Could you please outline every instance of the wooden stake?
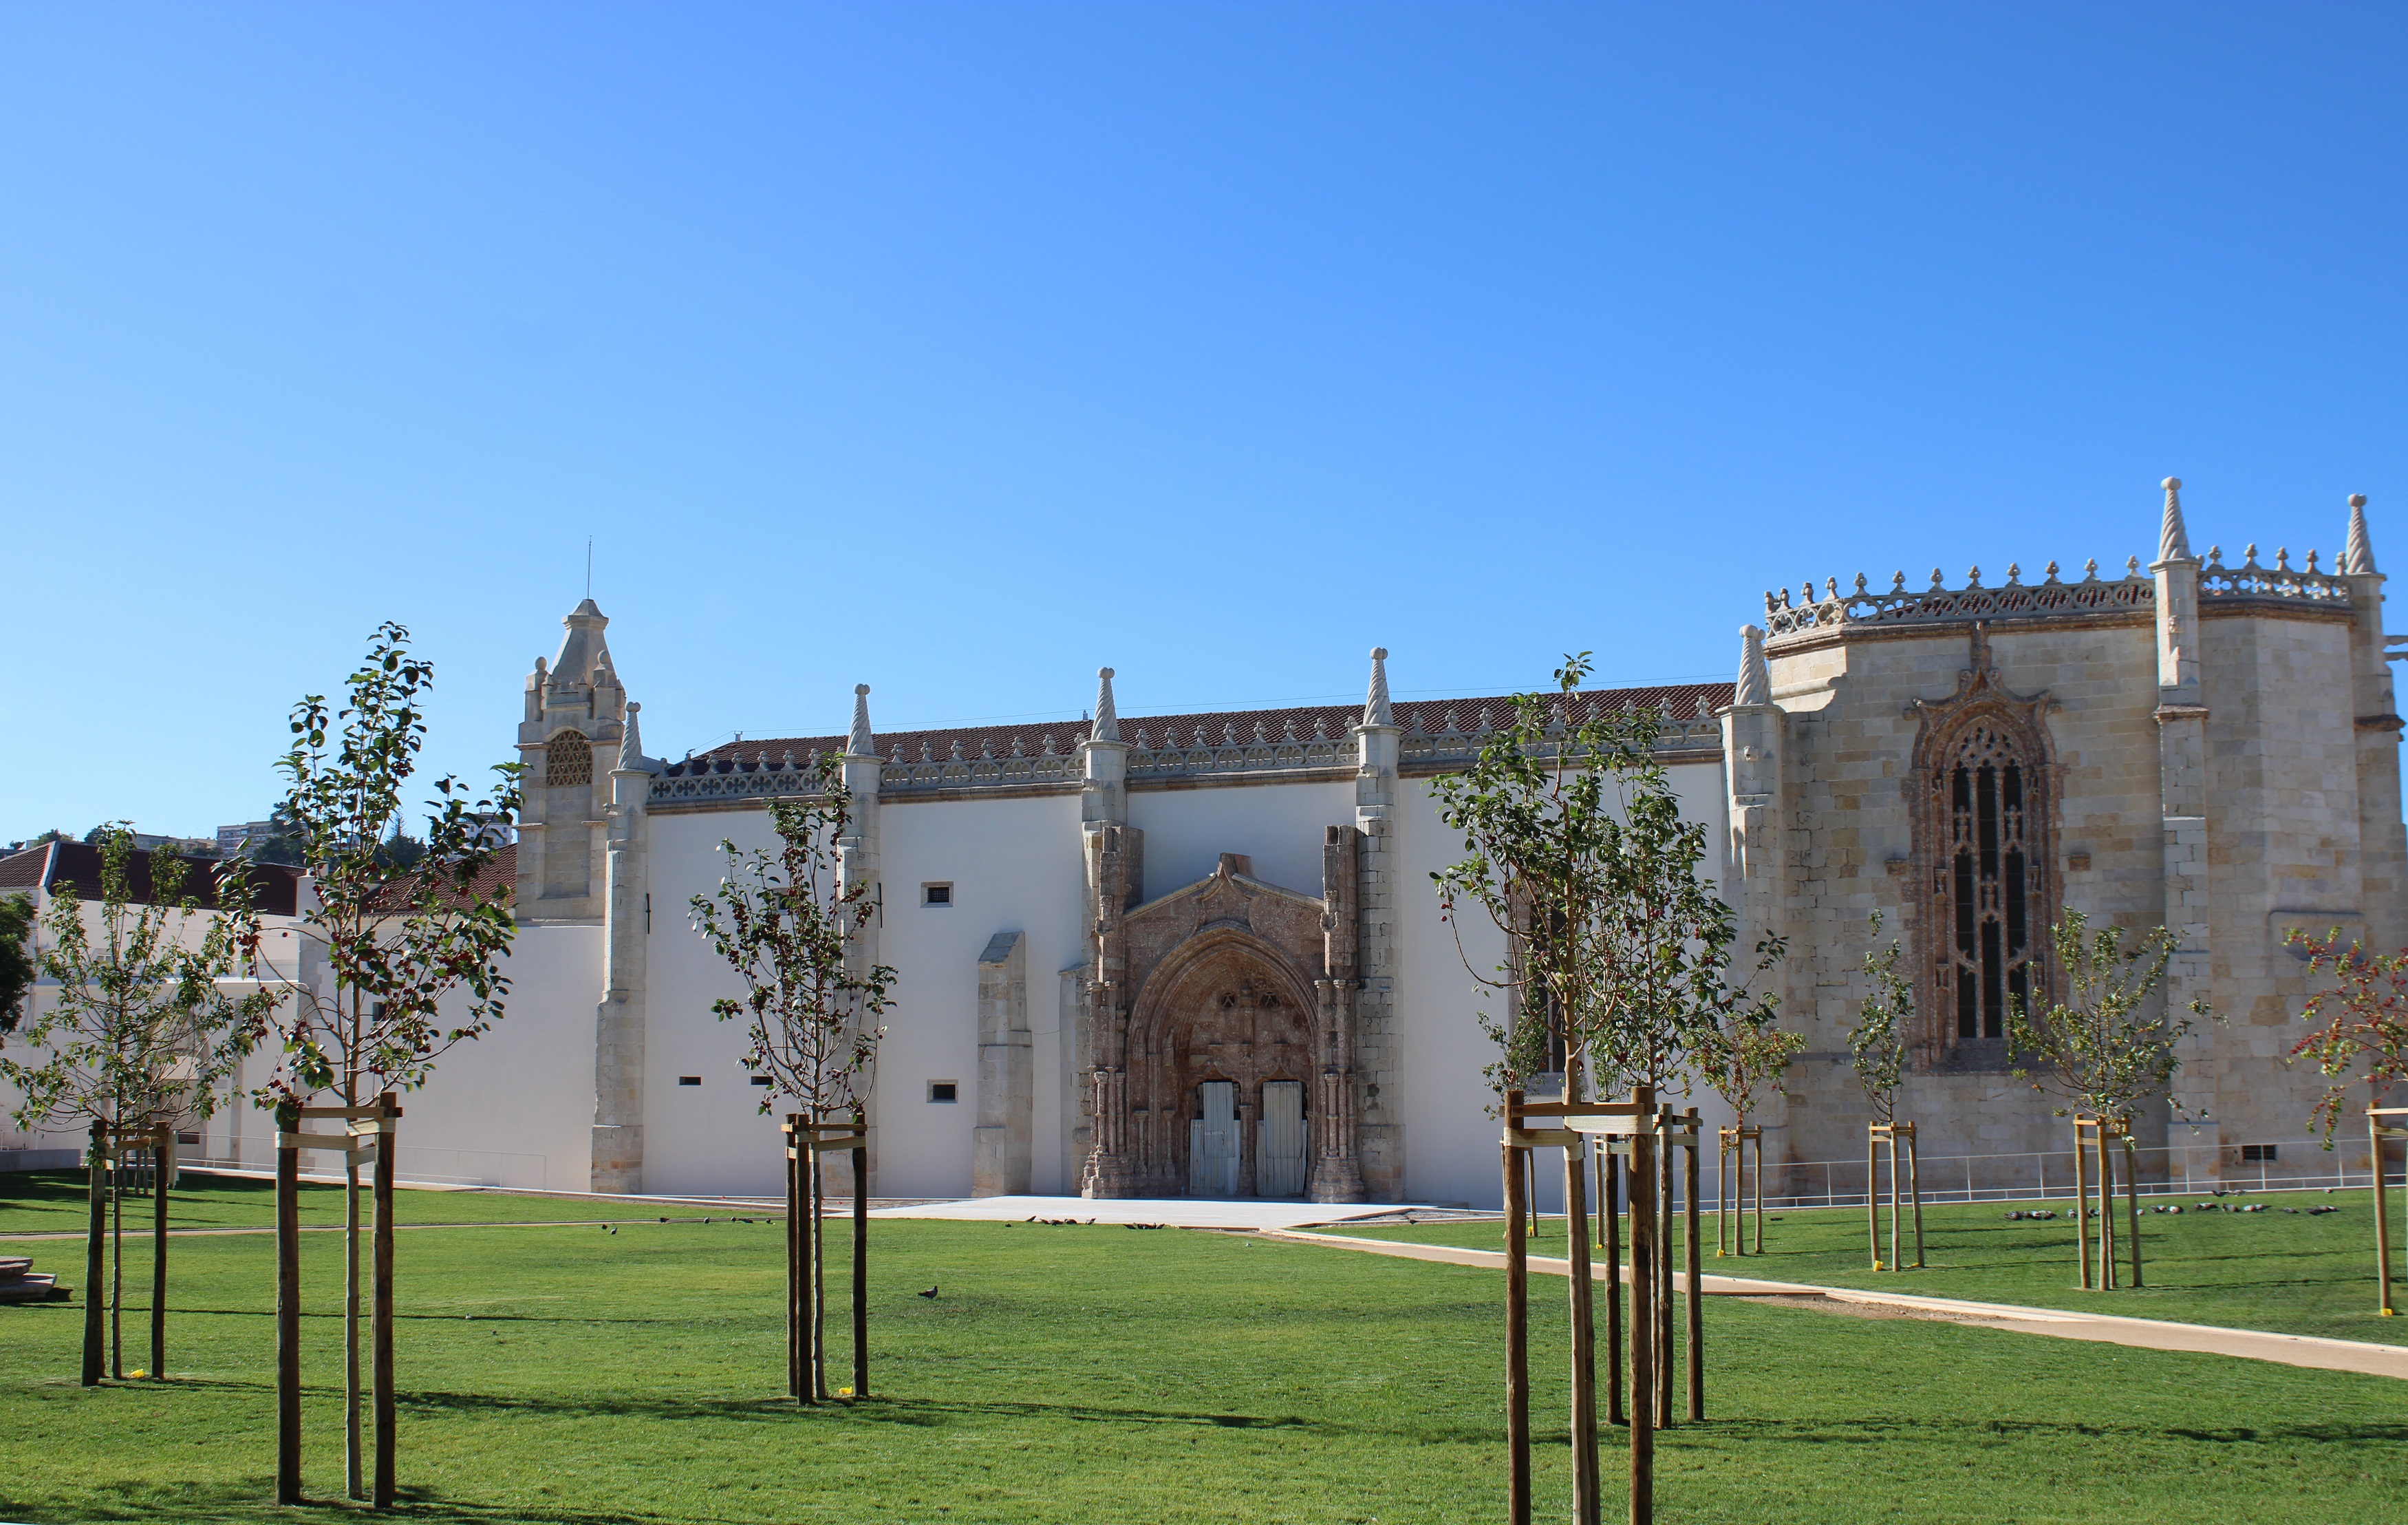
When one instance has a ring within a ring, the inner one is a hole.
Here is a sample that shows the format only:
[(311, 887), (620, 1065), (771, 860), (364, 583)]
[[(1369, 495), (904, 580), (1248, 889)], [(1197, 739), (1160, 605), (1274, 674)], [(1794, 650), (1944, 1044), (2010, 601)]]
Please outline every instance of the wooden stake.
[(827, 1402), (831, 1397), (826, 1379), (827, 1372), (824, 1219), (825, 1195), (824, 1174), (821, 1152), (814, 1146), (809, 1157), (810, 1195), (808, 1227), (810, 1253), (810, 1267), (811, 1308), (809, 1384), (815, 1401)]
[(2093, 1287), (2088, 1217), (2089, 1191), (2083, 1120), (2077, 1117), (2074, 1121), (2076, 1145), (2074, 1155), (2077, 1195), (2076, 1220), (2081, 1266), (2081, 1286), (2085, 1290)]
[(1658, 1326), (1656, 1373), (1657, 1428), (1668, 1429), (1673, 1425), (1674, 1374), (1672, 1364), (1675, 1325), (1674, 1258), (1676, 1234), (1674, 1225), (1677, 1146), (1668, 1141), (1673, 1114), (1669, 1104), (1662, 1104), (1656, 1115), (1657, 1135), (1664, 1140), (1658, 1150), (1658, 1166), (1661, 1173), (1657, 1200), (1659, 1217), (1656, 1229), (1659, 1264), (1656, 1290), (1656, 1316)]
[(152, 1148), (154, 1173), (154, 1216), (150, 1376), (152, 1381), (165, 1381), (165, 1325), (168, 1228), (168, 1183), (172, 1170), (174, 1137), (172, 1127), (164, 1124), (155, 1129)]
[(2100, 1234), (2100, 1289), (2117, 1290), (2118, 1279), (2113, 1216), (2114, 1186), (2111, 1158), (2107, 1146), (2107, 1133), (2102, 1122), (2096, 1134)]
[(123, 1381), (122, 1327), (123, 1273), (122, 1216), (124, 1161), (122, 1138), (113, 1137), (110, 1157), (110, 1188), (111, 1277), (109, 1298), (109, 1372), (112, 1380)]
[[(2391, 1288), (2391, 1263), (2384, 1152), (2385, 1129), (2379, 1125), (2377, 1109), (2369, 1107), (2369, 1120), (2377, 1258), (2379, 1316), (2395, 1316)], [(92, 1360), (88, 1354), (87, 1370), (91, 1370)]]
[(1685, 1293), (1687, 1330), (1686, 1362), (1688, 1418), (1692, 1423), (1704, 1421), (1704, 1372), (1701, 1330), (1701, 1232), (1698, 1200), (1699, 1128), (1698, 1108), (1692, 1107), (1685, 1112), (1693, 1137), (1684, 1153), (1685, 1187), (1684, 1196), (1686, 1285)]
[(808, 1256), (803, 1246), (805, 1207), (800, 1146), (800, 1114), (789, 1114), (782, 1131), (785, 1138), (786, 1233), (786, 1288), (787, 1377), (789, 1396), (806, 1403), (810, 1402), (804, 1377), (807, 1348), (805, 1279), (801, 1271)]
[(372, 1416), (375, 1449), (373, 1506), (380, 1511), (394, 1507), (396, 1473), (396, 1417), (394, 1365), (394, 1189), (399, 1107), (394, 1091), (386, 1090), (377, 1100), (379, 1126), (373, 1169), (374, 1235), (372, 1254), (371, 1347), (373, 1362)]
[[(1631, 1136), (1627, 1178), (1632, 1249), (1630, 1357), (1630, 1469), (1629, 1517), (1631, 1525), (1652, 1525), (1656, 1340), (1655, 1303), (1656, 1151), (1652, 1133), (1644, 1127)], [(1652, 1095), (1649, 1087), (1637, 1087), (1633, 1093), (1643, 1124), (1648, 1121)]]
[(1916, 1135), (1914, 1124), (1907, 1124), (1909, 1189), (1913, 1209), (1914, 1238), (1917, 1258), (1914, 1265), (1919, 1269), (1925, 1268), (1925, 1252), (1919, 1181)]
[(279, 1134), (276, 1184), (277, 1259), (277, 1391), (279, 1452), (277, 1492), (278, 1504), (297, 1504), (302, 1501), (300, 1377), (300, 1288), (298, 1220), (298, 1148), (287, 1141), (299, 1126), (298, 1108), (285, 1104), (275, 1111)]
[(2137, 1191), (2137, 1148), (2128, 1129), (2122, 1136), (2126, 1158), (2126, 1188), (2128, 1212), (2131, 1285), (2135, 1288), (2143, 1287), (2143, 1260)]
[(95, 1119), (91, 1125), (88, 1161), (88, 1228), (82, 1386), (99, 1385), (105, 1374), (104, 1331), (104, 1294), (107, 1200), (105, 1186), (108, 1123)]
[(1763, 1232), (1764, 1229), (1762, 1133), (1761, 1124), (1753, 1128), (1755, 1157), (1754, 1184), (1755, 1254), (1763, 1255)]
[(1879, 1144), (1878, 1124), (1868, 1124), (1868, 1187), (1867, 1194), (1869, 1249), (1871, 1270), (1884, 1270), (1880, 1249), (1878, 1151)]
[[(1522, 1151), (1508, 1144), (1502, 1148), (1507, 1230), (1507, 1420), (1509, 1458), (1509, 1525), (1529, 1525), (1532, 1518), (1528, 1351), (1526, 1215)], [(1508, 1128), (1519, 1129), (1522, 1094), (1513, 1090), (1506, 1098)]]
[(1573, 1464), (1573, 1517), (1578, 1525), (1601, 1525), (1601, 1493), (1590, 1247), (1586, 1221), (1586, 1156), (1589, 1147), (1585, 1138), (1564, 1149), (1569, 1267), (1569, 1310), (1570, 1324), (1570, 1432)]
[(865, 1141), (851, 1151), (853, 1175), (852, 1249), (853, 1286), (852, 1292), (853, 1394), (856, 1402), (868, 1397), (868, 1287), (867, 1241), (868, 1223), (867, 1193), (868, 1159), (866, 1113), (857, 1105), (852, 1113), (856, 1136)]
[(1602, 1158), (1600, 1193), (1607, 1263), (1609, 1268), (1607, 1304), (1609, 1422), (1618, 1426), (1629, 1422), (1625, 1406), (1624, 1371), (1623, 1273), (1621, 1247), (1621, 1182), (1626, 1173), (1610, 1142)]

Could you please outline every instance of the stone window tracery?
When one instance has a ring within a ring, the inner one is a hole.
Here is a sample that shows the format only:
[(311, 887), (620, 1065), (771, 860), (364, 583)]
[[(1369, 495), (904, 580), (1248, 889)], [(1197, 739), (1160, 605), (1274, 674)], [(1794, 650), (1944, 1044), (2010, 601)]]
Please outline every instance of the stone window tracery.
[(590, 784), (592, 780), (592, 746), (583, 734), (566, 730), (547, 742), (545, 754), (545, 784), (552, 786)]
[(1941, 991), (1949, 1034), (1955, 1041), (2004, 1039), (2010, 1003), (2029, 1001), (2032, 994), (2032, 857), (2029, 834), (2032, 770), (2001, 724), (1980, 722), (1967, 727), (1948, 759), (1941, 781), (1946, 791), (1945, 859), (1937, 877), (1943, 914), (1937, 918)]
[(2005, 687), (1992, 663), (1985, 629), (1975, 626), (1970, 662), (1949, 698), (1914, 701), (1921, 723), (1905, 787), (1913, 807), (1914, 888), (1901, 907), (1911, 926), (1921, 969), (1916, 1059), (1921, 1067), (2003, 1069), (2009, 1014), (2014, 1003), (2045, 1000), (2050, 980), (2047, 938), (2057, 901), (2053, 816), (2056, 760), (2044, 717), (2056, 703), (2046, 693), (2021, 696)]

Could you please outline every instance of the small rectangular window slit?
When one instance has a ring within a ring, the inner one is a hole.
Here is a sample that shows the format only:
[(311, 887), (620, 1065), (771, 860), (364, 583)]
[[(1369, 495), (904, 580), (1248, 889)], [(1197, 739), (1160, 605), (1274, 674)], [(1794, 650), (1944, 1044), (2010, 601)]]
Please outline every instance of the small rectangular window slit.
[(930, 907), (950, 907), (953, 902), (953, 885), (949, 882), (939, 883), (927, 883), (923, 885), (923, 905)]
[(695, 1075), (686, 1075), (678, 1077), (678, 1084), (681, 1086), (697, 1086), (701, 1085), (701, 1077)]
[(933, 1080), (928, 1083), (928, 1102), (933, 1103), (955, 1103), (958, 1100), (958, 1082), (952, 1080)]

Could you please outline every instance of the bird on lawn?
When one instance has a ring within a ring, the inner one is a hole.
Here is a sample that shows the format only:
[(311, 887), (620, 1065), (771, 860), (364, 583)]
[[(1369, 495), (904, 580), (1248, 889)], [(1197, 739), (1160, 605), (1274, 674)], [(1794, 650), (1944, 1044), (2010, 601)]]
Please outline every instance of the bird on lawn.
[(939, 1294), (939, 1288), (933, 1285), (928, 1288), (916, 1294), (922, 1298), (934, 1300)]

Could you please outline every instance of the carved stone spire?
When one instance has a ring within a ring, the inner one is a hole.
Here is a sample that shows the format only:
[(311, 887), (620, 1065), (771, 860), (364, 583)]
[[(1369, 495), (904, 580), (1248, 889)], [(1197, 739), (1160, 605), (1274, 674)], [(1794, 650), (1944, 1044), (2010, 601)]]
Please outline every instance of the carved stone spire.
[(870, 688), (866, 683), (855, 686), (855, 700), (851, 730), (847, 745), (847, 755), (856, 757), (872, 757), (876, 755), (867, 700)]
[(1750, 623), (1742, 627), (1742, 655), (1736, 683), (1733, 703), (1735, 707), (1753, 707), (1770, 705), (1770, 699), (1769, 672), (1763, 647), (1763, 631)]
[(1115, 673), (1111, 667), (1104, 667), (1097, 669), (1098, 686), (1091, 740), (1096, 741), (1117, 742), (1122, 740), (1118, 724), (1112, 683)]
[(1372, 667), (1362, 725), (1374, 727), (1391, 727), (1395, 725), (1384, 662), (1388, 655), (1385, 647), (1374, 647), (1370, 653)]
[(640, 703), (631, 700), (626, 705), (624, 727), (617, 766), (619, 771), (658, 772), (661, 765), (644, 755), (641, 746), (638, 718)]
[(2159, 563), (2193, 560), (2179, 500), (2180, 479), (2169, 477), (2162, 482), (2165, 496), (2158, 558)]
[(2350, 514), (2345, 550), (2339, 570), (2345, 575), (2372, 575), (2376, 570), (2364, 512), (2366, 495), (2354, 493), (2348, 498)]

